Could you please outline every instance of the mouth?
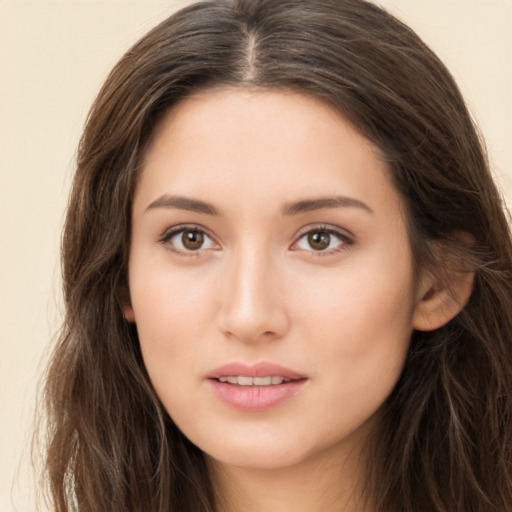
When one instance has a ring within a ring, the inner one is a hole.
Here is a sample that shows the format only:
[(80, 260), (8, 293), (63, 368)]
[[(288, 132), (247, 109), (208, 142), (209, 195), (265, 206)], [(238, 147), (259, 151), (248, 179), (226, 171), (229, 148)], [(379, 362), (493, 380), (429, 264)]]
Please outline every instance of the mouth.
[(252, 365), (248, 365), (240, 363), (232, 363), (219, 368), (206, 377), (215, 397), (225, 404), (232, 408), (247, 412), (262, 411), (273, 408), (296, 397), (302, 390), (309, 379), (304, 375), (279, 365), (265, 362)]
[(224, 383), (241, 386), (259, 386), (263, 387), (280, 385), (284, 383), (290, 382), (295, 379), (281, 377), (283, 376), (273, 376), (257, 377), (245, 376), (239, 375), (241, 376), (222, 376), (217, 379), (219, 382)]

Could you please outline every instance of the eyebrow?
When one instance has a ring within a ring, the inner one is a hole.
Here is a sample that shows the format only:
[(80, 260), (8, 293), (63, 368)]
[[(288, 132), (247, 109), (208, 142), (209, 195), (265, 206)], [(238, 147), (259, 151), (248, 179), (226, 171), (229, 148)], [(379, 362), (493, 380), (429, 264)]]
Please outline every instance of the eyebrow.
[(283, 209), (283, 215), (291, 215), (323, 209), (345, 207), (354, 207), (359, 208), (373, 214), (374, 212), (367, 204), (357, 199), (344, 196), (337, 196), (333, 197), (324, 197), (308, 200), (303, 200), (285, 205)]
[[(344, 196), (335, 196), (303, 200), (296, 202), (285, 204), (282, 210), (283, 215), (289, 216), (324, 209), (344, 207), (356, 207), (373, 214), (374, 212), (370, 207), (363, 202), (357, 199)], [(215, 216), (222, 216), (222, 214), (216, 207), (209, 203), (200, 200), (179, 196), (171, 196), (165, 194), (153, 201), (146, 209), (146, 211), (158, 208), (171, 208), (195, 212)]]
[(219, 210), (211, 204), (198, 200), (180, 196), (176, 196), (162, 195), (150, 204), (146, 209), (146, 211), (157, 208), (171, 208), (189, 211), (216, 216), (222, 216)]

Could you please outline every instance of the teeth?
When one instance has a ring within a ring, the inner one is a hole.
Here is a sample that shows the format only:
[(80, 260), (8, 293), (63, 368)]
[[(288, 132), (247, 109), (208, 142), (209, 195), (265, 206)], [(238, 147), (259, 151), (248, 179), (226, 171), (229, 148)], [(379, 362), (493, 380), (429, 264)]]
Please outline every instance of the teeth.
[(272, 384), (272, 377), (254, 377), (253, 380), (253, 384), (257, 386), (267, 386)]
[(253, 385), (253, 379), (252, 377), (240, 376), (238, 378), (238, 384), (242, 386), (249, 386)]
[(256, 377), (244, 376), (223, 376), (218, 379), (221, 382), (243, 386), (263, 386), (278, 385), (291, 380), (283, 377), (277, 376)]

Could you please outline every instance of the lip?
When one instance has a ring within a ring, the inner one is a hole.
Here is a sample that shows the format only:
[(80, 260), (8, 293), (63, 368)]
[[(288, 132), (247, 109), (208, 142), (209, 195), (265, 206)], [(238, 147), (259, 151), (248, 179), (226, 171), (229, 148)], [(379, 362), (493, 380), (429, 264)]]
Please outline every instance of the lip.
[(237, 362), (230, 363), (217, 368), (207, 375), (207, 378), (212, 379), (217, 379), (223, 376), (241, 375), (245, 376), (254, 377), (279, 376), (286, 378), (286, 379), (297, 380), (306, 378), (306, 376), (283, 366), (269, 362), (264, 361), (253, 364), (248, 364)]
[[(307, 376), (285, 367), (271, 362), (261, 362), (249, 365), (244, 363), (234, 362), (219, 367), (207, 375), (207, 381), (215, 396), (226, 405), (242, 411), (262, 411), (270, 409), (279, 405), (298, 394), (308, 380)], [(226, 376), (239, 376), (256, 377), (279, 376), (288, 380), (280, 384), (268, 386), (243, 386), (221, 382), (217, 379)]]

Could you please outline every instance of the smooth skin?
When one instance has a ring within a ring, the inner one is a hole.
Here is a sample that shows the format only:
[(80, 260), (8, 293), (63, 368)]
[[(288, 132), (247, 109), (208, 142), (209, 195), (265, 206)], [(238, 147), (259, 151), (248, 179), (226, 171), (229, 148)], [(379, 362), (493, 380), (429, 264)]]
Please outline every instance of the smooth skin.
[[(293, 92), (238, 89), (216, 89), (195, 95), (174, 107), (158, 129), (146, 155), (133, 203), (133, 226), (129, 268), (129, 298), (124, 307), (127, 320), (136, 323), (144, 361), (155, 389), (179, 429), (206, 454), (223, 510), (264, 511), (372, 511), (359, 494), (365, 468), (365, 451), (379, 418), (379, 410), (400, 377), (413, 329), (435, 329), (453, 318), (472, 291), (470, 278), (453, 284), (453, 299), (432, 276), (424, 275), (416, 282), (402, 200), (388, 177), (386, 167), (376, 148), (332, 109), (311, 98)], [(218, 367), (233, 362), (251, 364), (264, 361), (275, 363), (307, 376), (298, 394), (265, 411), (243, 411), (225, 404), (214, 395), (207, 376)]]

